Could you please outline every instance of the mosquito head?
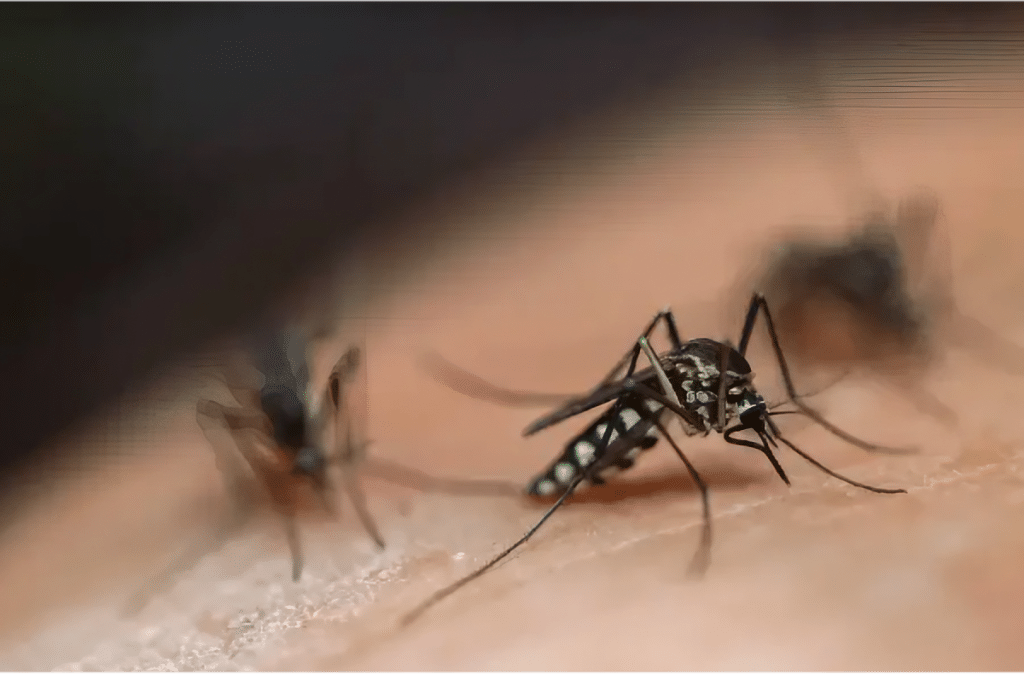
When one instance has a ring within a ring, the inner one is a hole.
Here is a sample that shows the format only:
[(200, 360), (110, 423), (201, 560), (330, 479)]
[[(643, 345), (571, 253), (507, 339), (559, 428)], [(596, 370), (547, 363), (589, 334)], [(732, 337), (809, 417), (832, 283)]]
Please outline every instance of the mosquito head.
[(736, 405), (736, 413), (741, 424), (756, 431), (762, 431), (764, 427), (764, 419), (768, 412), (768, 405), (759, 393), (751, 387), (737, 387), (730, 390), (727, 401)]

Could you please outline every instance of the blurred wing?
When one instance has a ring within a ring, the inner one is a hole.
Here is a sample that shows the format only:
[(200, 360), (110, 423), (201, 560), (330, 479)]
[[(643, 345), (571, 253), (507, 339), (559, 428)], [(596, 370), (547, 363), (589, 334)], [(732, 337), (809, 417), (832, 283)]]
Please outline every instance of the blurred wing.
[(574, 416), (581, 414), (601, 405), (611, 402), (632, 391), (625, 385), (627, 381), (645, 384), (657, 391), (661, 389), (654, 369), (650, 367), (634, 373), (631, 377), (610, 382), (598, 387), (589, 393), (569, 401), (553, 412), (531, 423), (523, 432), (523, 436), (529, 436)]
[(330, 462), (336, 461), (344, 466), (359, 462), (363, 458), (368, 440), (368, 421), (369, 411), (368, 380), (364, 357), (365, 351), (365, 337), (361, 335), (350, 343), (333, 367), (328, 379), (325, 397), (321, 405), (320, 416), (329, 421), (330, 431), (324, 439), (326, 444), (325, 451)]

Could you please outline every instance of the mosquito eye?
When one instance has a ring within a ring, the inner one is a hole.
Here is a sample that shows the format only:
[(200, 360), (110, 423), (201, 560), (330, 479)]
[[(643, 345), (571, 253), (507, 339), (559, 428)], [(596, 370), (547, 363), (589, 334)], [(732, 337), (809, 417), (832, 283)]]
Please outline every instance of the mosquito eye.
[(738, 414), (741, 424), (752, 428), (756, 428), (763, 424), (763, 415), (768, 409), (763, 401), (752, 400), (748, 398), (739, 403), (738, 408)]

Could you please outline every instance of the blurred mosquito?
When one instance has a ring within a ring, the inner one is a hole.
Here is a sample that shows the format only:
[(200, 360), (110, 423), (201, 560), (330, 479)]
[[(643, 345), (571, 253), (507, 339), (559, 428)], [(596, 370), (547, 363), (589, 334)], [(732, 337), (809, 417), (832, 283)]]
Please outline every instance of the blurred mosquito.
[(790, 235), (780, 243), (754, 282), (735, 294), (739, 301), (752, 289), (765, 295), (773, 308), (780, 334), (798, 370), (803, 366), (838, 367), (844, 374), (858, 370), (876, 375), (912, 401), (921, 410), (946, 423), (956, 424), (956, 412), (923, 387), (921, 376), (939, 360), (946, 346), (955, 346), (998, 369), (1024, 376), (1024, 350), (961, 310), (954, 299), (948, 233), (941, 225), (943, 208), (936, 194), (921, 187), (907, 194), (894, 209), (882, 199), (862, 155), (858, 138), (842, 113), (844, 98), (841, 85), (821, 60), (797, 59), (781, 91), (799, 113), (801, 137), (811, 139), (811, 151), (820, 156), (827, 176), (850, 204), (872, 204), (844, 236), (816, 239), (804, 234)]
[[(583, 482), (601, 486), (611, 473), (632, 468), (637, 457), (664, 436), (683, 463), (701, 493), (703, 524), (700, 543), (688, 568), (691, 574), (701, 576), (709, 565), (712, 531), (708, 488), (700, 474), (666, 429), (674, 414), (687, 436), (721, 433), (727, 443), (754, 448), (763, 453), (786, 485), (791, 482), (773, 452), (781, 442), (823, 472), (849, 484), (875, 493), (905, 493), (904, 489), (886, 489), (863, 484), (830, 470), (785, 438), (772, 417), (786, 412), (772, 412), (752, 384), (754, 374), (744, 355), (759, 313), (763, 314), (789, 399), (799, 411), (842, 439), (868, 451), (897, 453), (908, 451), (868, 443), (838, 429), (807, 404), (795, 391), (766, 300), (759, 294), (752, 295), (738, 349), (727, 343), (704, 338), (682, 342), (672, 313), (668, 308), (655, 315), (635, 344), (595, 388), (534, 422), (524, 432), (525, 437), (599, 406), (612, 402), (610, 407), (566, 445), (564, 452), (528, 486), (528, 493), (559, 498), (521, 538), (477, 570), (437, 592), (404, 617), (402, 623), (409, 624), (430, 607), (480, 576), (530, 539), (543, 524)], [(657, 356), (647, 341), (658, 325), (664, 323), (672, 349)], [(501, 390), (483, 382), (496, 400), (523, 404), (540, 395)], [(635, 370), (642, 351), (651, 365), (646, 370)], [(757, 442), (735, 436), (745, 431), (755, 434)]]
[[(337, 516), (333, 484), (328, 472), (332, 465), (340, 467), (342, 485), (353, 505), (360, 523), (381, 550), (386, 545), (368, 509), (355, 470), (363, 459), (368, 442), (356, 437), (345, 393), (360, 366), (361, 349), (352, 345), (335, 364), (319, 400), (306, 400), (310, 382), (305, 339), (297, 333), (281, 331), (255, 340), (247, 355), (261, 382), (245, 377), (238, 367), (227, 369), (226, 382), (238, 406), (232, 407), (210, 400), (201, 400), (196, 407), (197, 420), (210, 442), (232, 503), (228, 516), (210, 537), (187, 551), (126, 605), (125, 611), (130, 614), (142, 609), (151, 594), (167, 588), (177, 576), (191, 568), (204, 556), (218, 549), (230, 534), (244, 526), (254, 514), (255, 504), (269, 500), (281, 517), (292, 556), (292, 580), (299, 580), (305, 562), (296, 521), (297, 508), (296, 487), (303, 482), (310, 486), (325, 512)], [(325, 439), (330, 436), (336, 451), (327, 453)], [(222, 432), (227, 430), (235, 447), (225, 442)]]
[(955, 412), (921, 387), (915, 377), (934, 362), (940, 353), (940, 332), (952, 343), (1001, 369), (1024, 373), (1024, 351), (958, 308), (953, 296), (948, 255), (937, 223), (942, 210), (936, 196), (922, 189), (899, 202), (894, 218), (881, 209), (867, 214), (862, 223), (841, 239), (823, 240), (794, 236), (781, 243), (757, 282), (757, 289), (765, 294), (775, 310), (779, 332), (798, 363), (858, 368), (875, 372), (910, 396), (918, 407), (943, 421), (955, 422)]

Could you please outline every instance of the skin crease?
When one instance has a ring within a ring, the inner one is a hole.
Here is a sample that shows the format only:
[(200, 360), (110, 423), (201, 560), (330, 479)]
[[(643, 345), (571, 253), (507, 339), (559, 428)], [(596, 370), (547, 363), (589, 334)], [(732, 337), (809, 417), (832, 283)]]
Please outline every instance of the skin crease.
[[(344, 503), (340, 524), (310, 510), (302, 527), (308, 565), (304, 580), (292, 586), (287, 546), (272, 515), (224, 546), (132, 621), (115, 617), (116, 605), (180, 546), (208, 529), (225, 504), (211, 457), (193, 420), (194, 376), (154, 418), (139, 410), (131, 428), (147, 427), (147, 451), (50, 497), (8, 535), (0, 562), (0, 631), (8, 637), (3, 668), (201, 666), (295, 670), (1020, 669), (1024, 538), (1024, 432), (1015, 425), (1021, 380), (952, 352), (929, 373), (926, 386), (960, 414), (956, 429), (941, 425), (894, 392), (866, 378), (844, 381), (813, 399), (830, 421), (868, 440), (921, 450), (912, 456), (867, 455), (794, 416), (778, 420), (787, 437), (829, 467), (871, 485), (907, 488), (908, 495), (872, 495), (829, 478), (784, 448), (777, 453), (794, 484), (787, 490), (760, 454), (729, 446), (718, 436), (679, 441), (711, 486), (715, 536), (709, 573), (701, 583), (684, 578), (699, 532), (700, 503), (683, 467), (664, 440), (621, 479), (585, 493), (556, 515), (520, 553), (434, 608), (405, 630), (395, 628), (402, 613), (511, 543), (543, 513), (544, 506), (524, 499), (423, 493), (366, 478), (367, 495), (389, 548), (379, 556)], [(352, 322), (315, 354), (314, 381), (321, 381), (347, 342), (365, 340), (370, 454), (441, 475), (502, 479), (525, 485), (591, 417), (581, 415), (524, 441), (520, 430), (546, 410), (501, 408), (448, 391), (417, 368), (416, 355), (427, 346), (494, 384), (535, 391), (585, 391), (624, 353), (653, 312), (671, 303), (684, 338), (738, 339), (745, 299), (734, 289), (787, 224), (806, 220), (838, 234), (849, 217), (849, 202), (825, 173), (797, 115), (708, 129), (698, 142), (667, 122), (645, 142), (615, 126), (576, 158), (554, 162), (556, 181), (534, 191), (513, 182), (452, 205), (445, 218), (500, 218), (524, 226), (501, 237), (453, 241), (453, 253), (409, 287), (380, 294), (373, 316)], [(876, 190), (892, 199), (921, 184), (938, 193), (951, 240), (957, 302), (1009, 338), (1024, 341), (1020, 280), (1024, 115), (1019, 111), (883, 109), (845, 111)], [(771, 401), (782, 399), (777, 370), (763, 344), (755, 341), (750, 357), (759, 389)], [(834, 323), (820, 326), (822, 338), (844, 343)], [(66, 442), (87, 442), (99, 432), (88, 428)]]

